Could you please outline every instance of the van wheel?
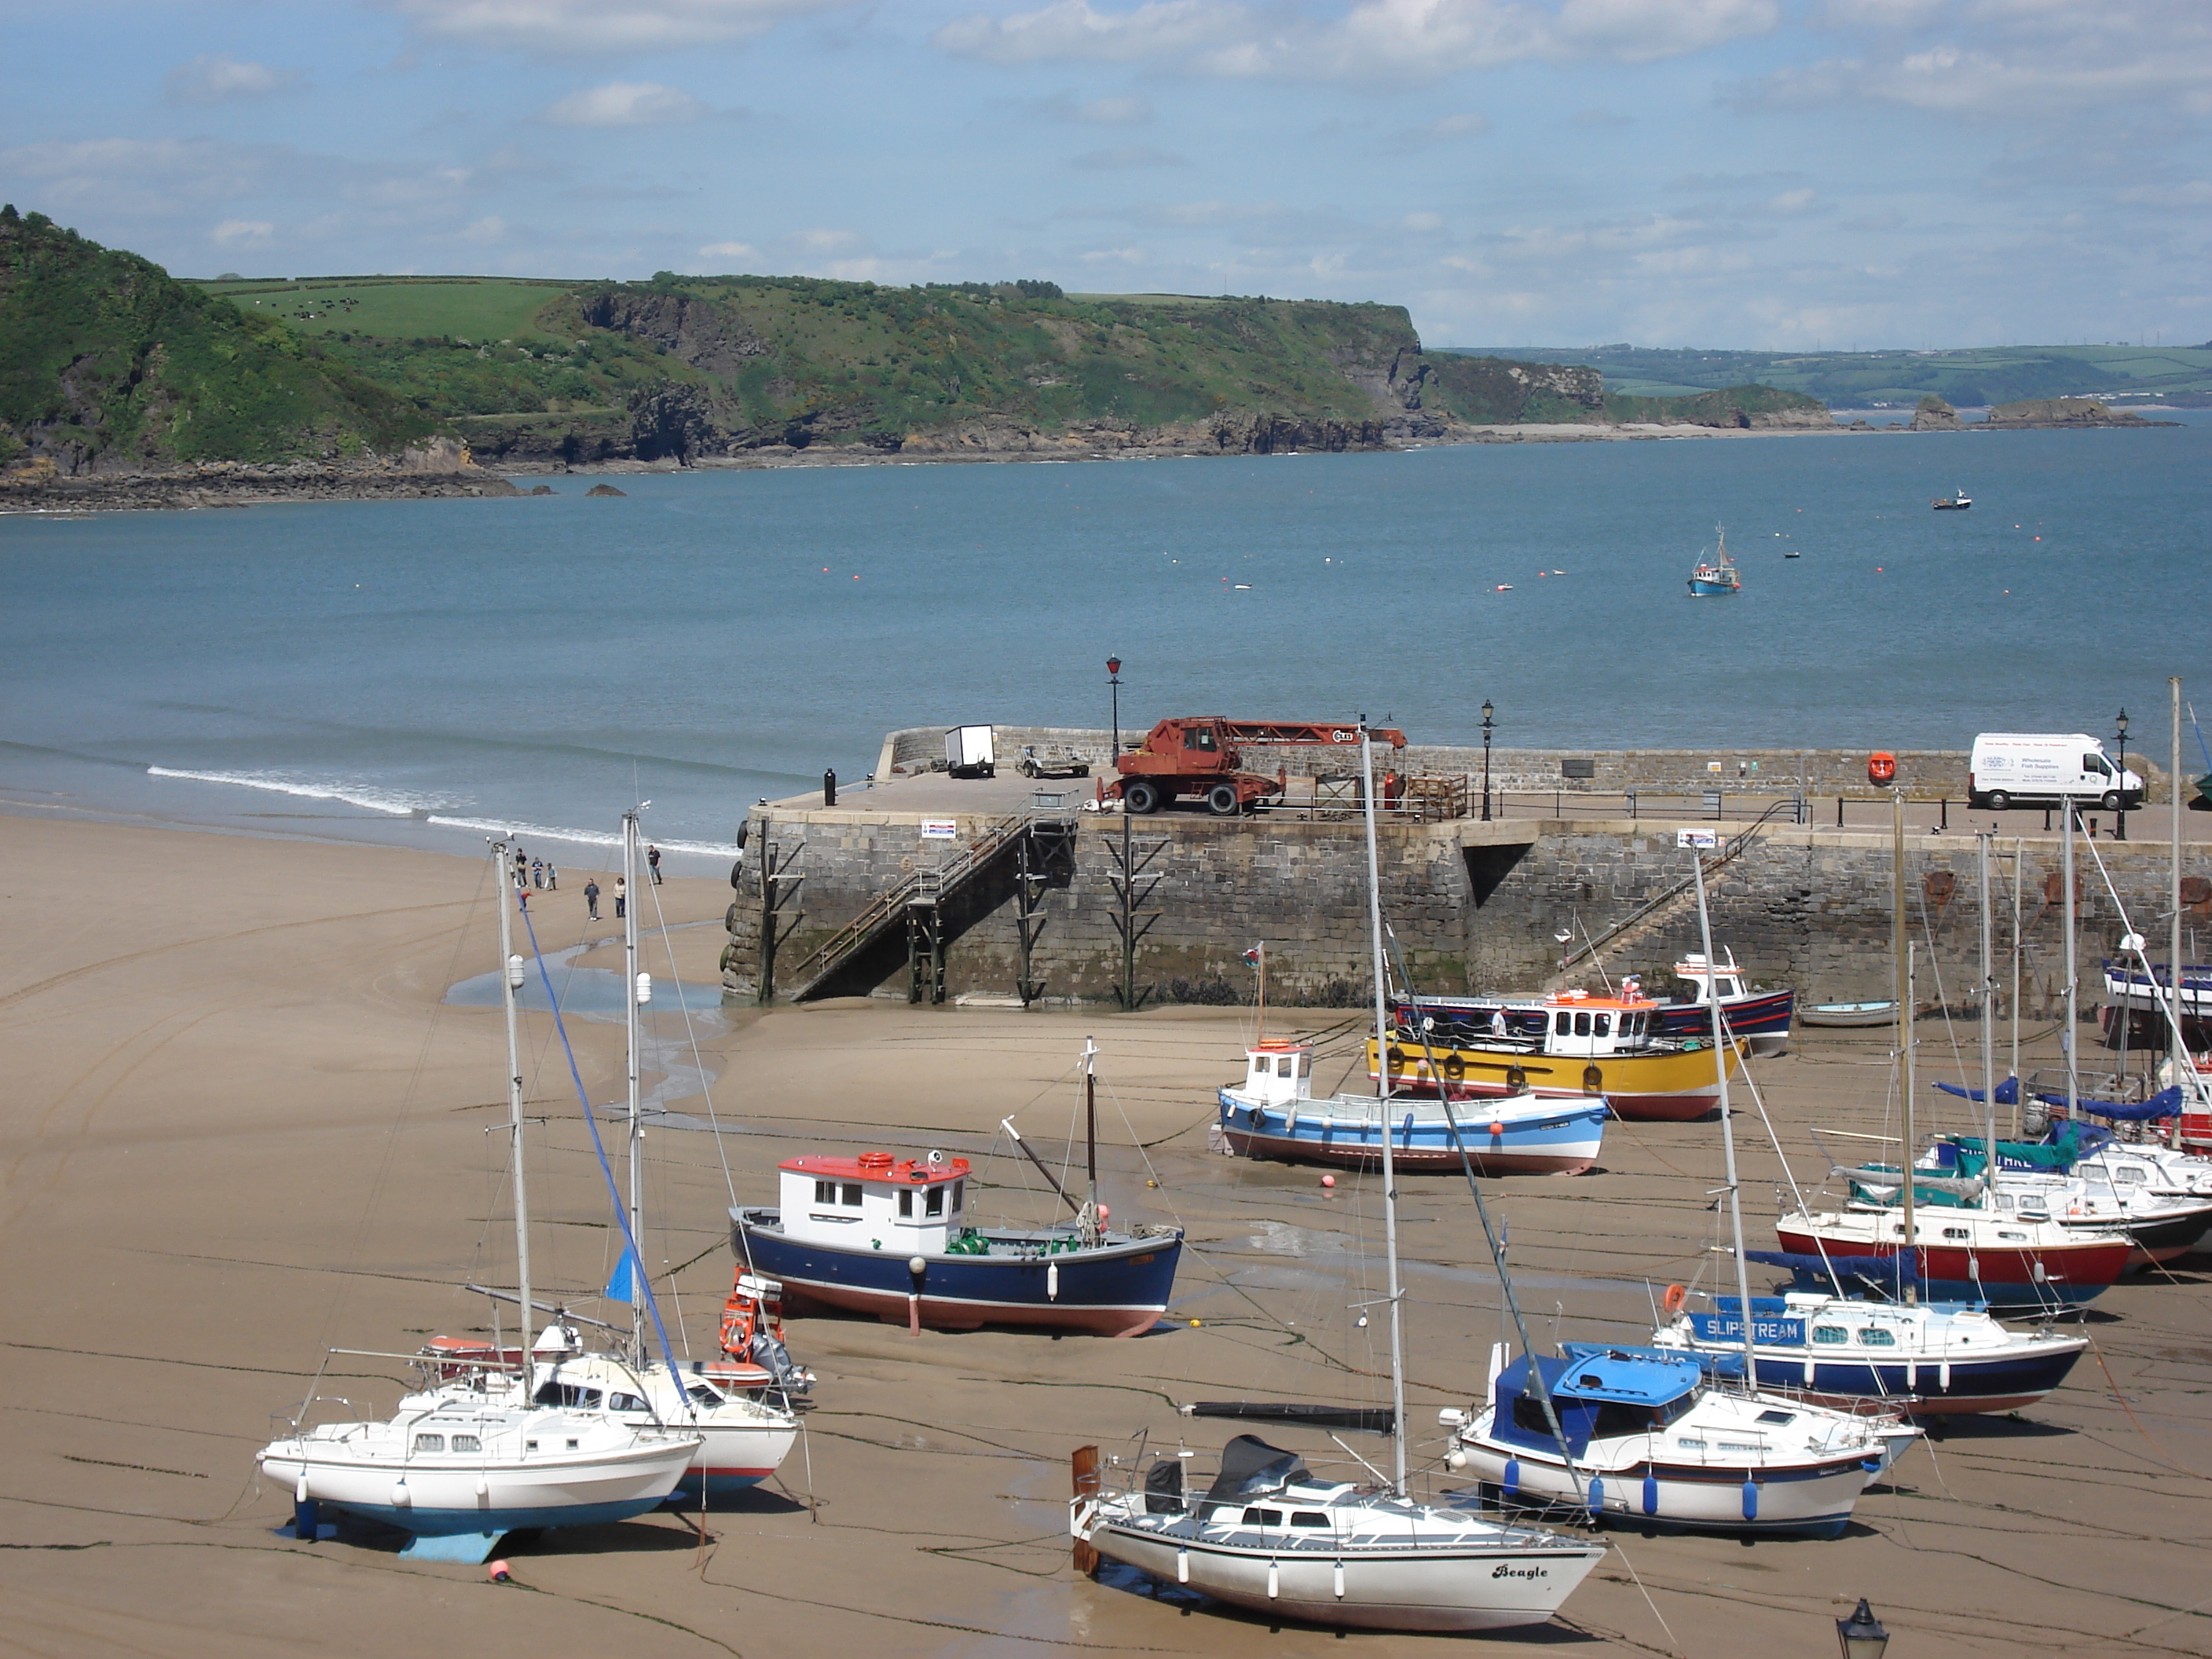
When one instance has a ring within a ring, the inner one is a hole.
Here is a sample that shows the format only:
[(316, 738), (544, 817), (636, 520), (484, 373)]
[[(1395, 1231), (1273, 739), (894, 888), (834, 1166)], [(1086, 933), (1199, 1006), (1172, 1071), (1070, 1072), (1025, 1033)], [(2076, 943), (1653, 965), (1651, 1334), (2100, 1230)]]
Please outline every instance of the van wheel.
[(1129, 812), (1139, 815), (1150, 814), (1158, 811), (1162, 804), (1161, 792), (1156, 784), (1147, 780), (1138, 780), (1127, 784), (1123, 793), (1124, 804)]
[(2122, 794), (2117, 791), (2108, 791), (2100, 798), (2100, 808), (2106, 811), (2117, 812), (2122, 809)]
[(1231, 783), (1217, 783), (1207, 792), (1206, 801), (1209, 811), (1217, 817), (1233, 816), (1239, 812), (1242, 805), (1237, 787)]
[(2011, 802), (2008, 793), (2001, 790), (1995, 790), (1988, 793), (1985, 798), (1987, 810), (2002, 812), (2009, 809)]

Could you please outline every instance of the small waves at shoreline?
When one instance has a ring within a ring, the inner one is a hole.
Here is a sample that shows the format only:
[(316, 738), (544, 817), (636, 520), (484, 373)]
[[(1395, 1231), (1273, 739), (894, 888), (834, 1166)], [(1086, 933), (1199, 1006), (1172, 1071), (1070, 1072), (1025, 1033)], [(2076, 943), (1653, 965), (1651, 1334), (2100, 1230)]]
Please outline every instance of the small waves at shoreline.
[[(373, 786), (270, 773), (233, 773), (149, 765), (143, 769), (149, 777), (223, 785), (273, 793), (300, 799), (337, 803), (445, 829), (601, 848), (619, 848), (622, 838), (617, 832), (590, 830), (510, 819), (497, 819), (456, 815), (454, 801)], [(739, 851), (734, 843), (654, 836), (647, 824), (646, 835), (665, 853), (734, 858)]]
[(151, 764), (145, 769), (148, 776), (234, 786), (269, 791), (300, 799), (329, 800), (404, 817), (424, 815), (441, 806), (452, 806), (456, 803), (366, 785), (313, 780), (269, 774), (228, 773), (167, 768)]

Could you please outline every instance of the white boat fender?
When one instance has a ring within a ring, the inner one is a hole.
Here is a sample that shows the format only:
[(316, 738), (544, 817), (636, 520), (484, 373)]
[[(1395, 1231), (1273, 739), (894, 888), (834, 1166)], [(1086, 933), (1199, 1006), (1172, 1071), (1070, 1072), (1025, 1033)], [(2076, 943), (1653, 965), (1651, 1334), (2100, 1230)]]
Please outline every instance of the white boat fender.
[(1279, 1595), (1279, 1563), (1271, 1559), (1268, 1564), (1267, 1583), (1267, 1596), (1271, 1599), (1277, 1599)]
[(307, 1471), (303, 1465), (295, 1484), (295, 1500), (296, 1504), (307, 1504), (311, 1498)]
[(479, 1470), (475, 1485), (475, 1495), (480, 1505), (488, 1504), (489, 1488), (487, 1474)]
[(1059, 1287), (1059, 1275), (1057, 1261), (1048, 1263), (1048, 1299), (1056, 1302)]
[(1178, 1547), (1176, 1557), (1176, 1576), (1178, 1584), (1188, 1584), (1189, 1579), (1188, 1554), (1187, 1547)]
[(1343, 1560), (1340, 1559), (1334, 1562), (1333, 1589), (1334, 1597), (1340, 1601), (1345, 1596), (1345, 1571)]
[(1946, 1360), (1939, 1364), (1939, 1390), (1948, 1395), (1951, 1388), (1951, 1363)]
[(411, 1496), (404, 1478), (394, 1483), (391, 1496), (392, 1505), (396, 1509), (405, 1510), (411, 1508)]

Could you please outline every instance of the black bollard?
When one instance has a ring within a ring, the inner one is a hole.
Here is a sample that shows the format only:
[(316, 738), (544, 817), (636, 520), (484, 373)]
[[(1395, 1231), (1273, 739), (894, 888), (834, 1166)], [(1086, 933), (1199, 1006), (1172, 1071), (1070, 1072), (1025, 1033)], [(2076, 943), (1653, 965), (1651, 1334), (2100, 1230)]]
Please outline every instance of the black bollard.
[(837, 781), (834, 769), (825, 769), (823, 784), (824, 807), (833, 807), (836, 805)]

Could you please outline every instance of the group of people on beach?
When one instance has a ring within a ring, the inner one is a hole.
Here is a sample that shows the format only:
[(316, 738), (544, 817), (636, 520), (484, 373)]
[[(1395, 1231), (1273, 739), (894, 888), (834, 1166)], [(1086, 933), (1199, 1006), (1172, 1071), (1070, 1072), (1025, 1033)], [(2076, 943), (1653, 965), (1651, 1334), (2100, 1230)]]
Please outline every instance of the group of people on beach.
[[(532, 857), (518, 848), (514, 856), (514, 879), (523, 905), (526, 908), (532, 890), (558, 890), (558, 872), (552, 861)], [(583, 891), (589, 921), (599, 921), (599, 903), (603, 892), (595, 878), (588, 878)], [(614, 918), (625, 918), (628, 898), (624, 877), (616, 876), (613, 880)], [(656, 845), (647, 844), (647, 860), (653, 884), (662, 884), (661, 853)]]

